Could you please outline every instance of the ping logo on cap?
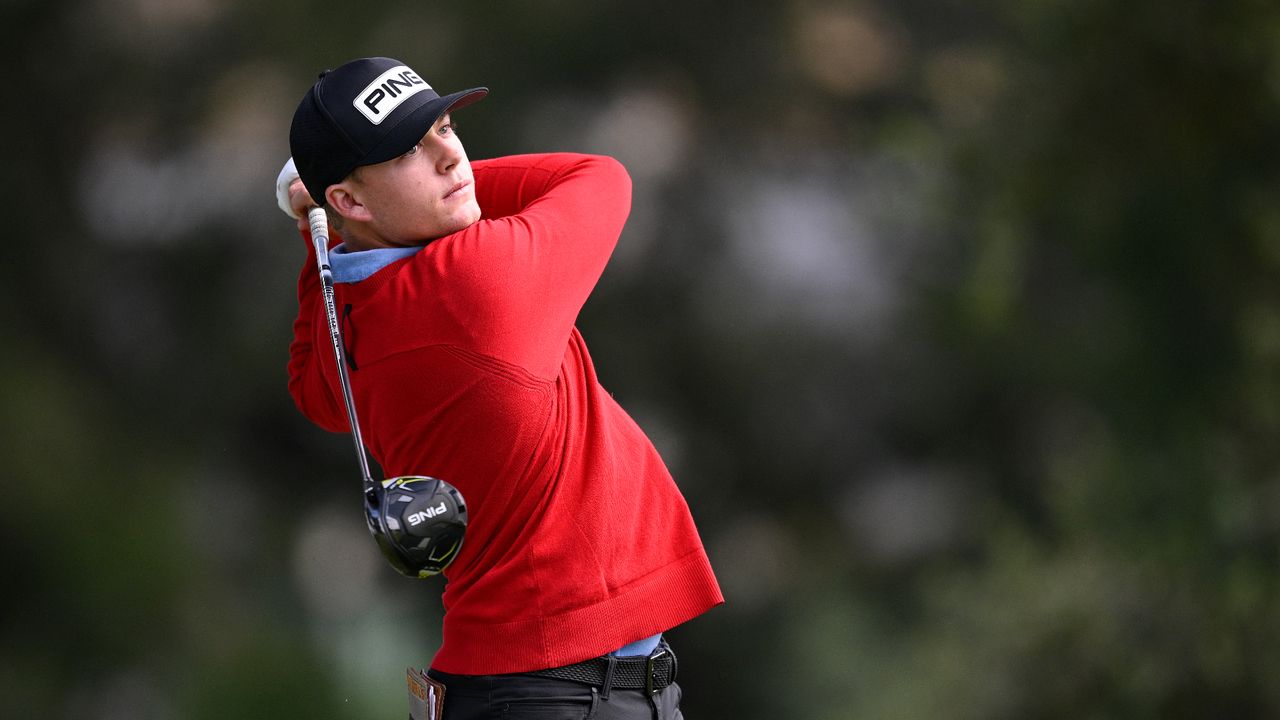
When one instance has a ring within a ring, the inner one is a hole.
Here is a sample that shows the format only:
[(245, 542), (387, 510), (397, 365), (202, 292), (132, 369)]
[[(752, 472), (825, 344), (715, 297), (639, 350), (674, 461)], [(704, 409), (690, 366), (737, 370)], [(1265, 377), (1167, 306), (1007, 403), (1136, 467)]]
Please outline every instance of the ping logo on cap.
[(372, 123), (378, 125), (409, 97), (421, 91), (430, 89), (429, 85), (407, 66), (401, 65), (385, 71), (364, 88), (353, 100), (353, 106)]

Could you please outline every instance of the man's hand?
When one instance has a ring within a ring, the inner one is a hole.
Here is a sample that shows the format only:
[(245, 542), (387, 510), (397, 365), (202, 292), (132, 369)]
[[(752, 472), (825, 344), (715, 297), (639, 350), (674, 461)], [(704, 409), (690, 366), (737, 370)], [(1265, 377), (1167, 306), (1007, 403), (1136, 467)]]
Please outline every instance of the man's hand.
[(281, 210), (295, 219), (300, 231), (308, 229), (307, 212), (316, 204), (310, 196), (300, 178), (292, 157), (283, 166), (276, 180), (276, 190), (277, 202)]
[(301, 179), (295, 179), (290, 185), (288, 189), (289, 206), (292, 211), (293, 216), (297, 218), (297, 225), (300, 231), (308, 229), (307, 212), (316, 204), (307, 191)]

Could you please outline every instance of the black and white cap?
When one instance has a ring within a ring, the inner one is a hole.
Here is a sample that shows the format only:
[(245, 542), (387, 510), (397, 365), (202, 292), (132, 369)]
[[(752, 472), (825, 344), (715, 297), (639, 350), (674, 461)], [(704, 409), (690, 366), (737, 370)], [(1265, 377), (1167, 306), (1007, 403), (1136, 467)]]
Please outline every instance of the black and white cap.
[(322, 206), (326, 203), (325, 192), (329, 186), (341, 182), (357, 167), (387, 161), (405, 153), (416, 144), (444, 112), (472, 104), (487, 95), (489, 89), (480, 87), (441, 96), (413, 70), (398, 60), (382, 57), (358, 59), (322, 73), (303, 98), (294, 115), (290, 132), (290, 149), (299, 174), (311, 197)]

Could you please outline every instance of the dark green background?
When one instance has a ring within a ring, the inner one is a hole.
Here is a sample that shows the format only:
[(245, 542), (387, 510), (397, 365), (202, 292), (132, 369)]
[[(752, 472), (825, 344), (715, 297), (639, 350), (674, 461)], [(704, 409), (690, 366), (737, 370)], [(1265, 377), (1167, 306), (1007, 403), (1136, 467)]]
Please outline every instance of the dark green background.
[(272, 199), (293, 107), (319, 70), (365, 54), (398, 56), (445, 92), (485, 83), (493, 94), (457, 117), (471, 157), (549, 150), (601, 151), (621, 158), (635, 177), (635, 209), (618, 251), (580, 320), (606, 384), (654, 437), (689, 499), (730, 602), (675, 633), (689, 718), (1191, 718), (1280, 716), (1280, 151), (1280, 4), (1262, 0), (1187, 2), (1052, 0), (669, 3), (558, 0), (437, 4), (216, 0), (4, 1), (4, 261), (0, 264), (3, 593), (0, 716), (18, 718), (404, 718), (403, 667), (427, 663), (438, 641), (439, 583), (404, 581), (382, 564), (361, 525), (349, 439), (310, 427), (291, 406), (284, 367), (302, 245)]

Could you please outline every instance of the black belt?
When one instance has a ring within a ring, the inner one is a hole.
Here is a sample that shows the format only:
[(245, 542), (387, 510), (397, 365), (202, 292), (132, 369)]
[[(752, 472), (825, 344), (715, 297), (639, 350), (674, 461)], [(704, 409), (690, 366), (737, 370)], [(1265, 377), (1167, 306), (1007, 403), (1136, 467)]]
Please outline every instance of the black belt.
[(675, 656), (664, 642), (649, 657), (631, 657), (621, 658), (610, 656), (594, 658), (571, 665), (526, 673), (530, 675), (573, 681), (602, 688), (607, 693), (610, 688), (627, 689), (642, 689), (651, 694), (661, 691), (675, 681), (678, 665)]

